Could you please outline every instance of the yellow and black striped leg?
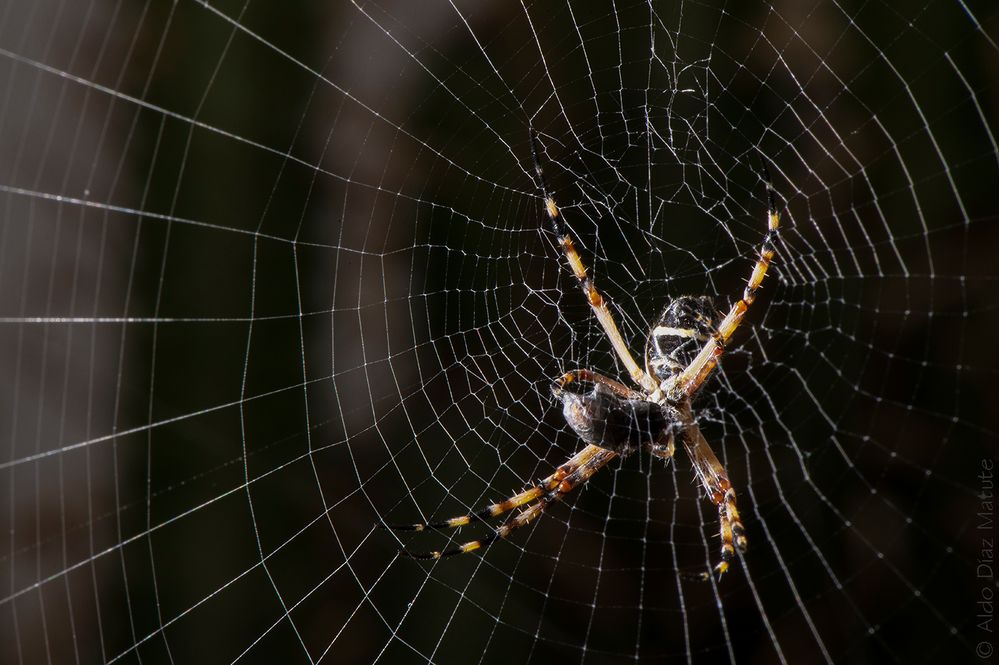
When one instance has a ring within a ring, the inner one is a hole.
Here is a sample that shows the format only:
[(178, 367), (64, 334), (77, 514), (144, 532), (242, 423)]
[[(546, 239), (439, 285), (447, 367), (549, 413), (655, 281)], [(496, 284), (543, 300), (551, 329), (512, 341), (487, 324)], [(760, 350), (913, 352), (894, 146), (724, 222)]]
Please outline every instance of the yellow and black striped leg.
[[(741, 553), (746, 551), (748, 543), (743, 525), (736, 504), (736, 498), (726, 470), (717, 457), (693, 420), (688, 403), (684, 403), (679, 410), (682, 419), (684, 444), (695, 470), (696, 474), (709, 498), (717, 506), (719, 514), (721, 545), (721, 559), (714, 569), (720, 576), (728, 570), (737, 548)], [(700, 576), (706, 580), (709, 573), (705, 573)]]
[[(449, 549), (420, 553), (405, 551), (401, 554), (412, 558), (433, 560), (483, 549), (499, 539), (507, 538), (512, 532), (526, 525), (541, 515), (547, 507), (580, 484), (584, 482), (616, 456), (615, 452), (590, 445), (572, 459), (576, 460), (581, 458), (578, 465), (569, 473), (561, 477), (550, 489), (539, 496), (537, 501), (529, 506), (522, 512), (510, 518), (485, 537), (467, 542)], [(559, 469), (564, 469), (568, 464)]]
[(724, 351), (725, 345), (741, 323), (748, 309), (755, 300), (761, 284), (767, 273), (775, 252), (775, 243), (779, 232), (780, 217), (776, 209), (775, 197), (768, 170), (764, 163), (763, 170), (767, 190), (768, 212), (768, 229), (760, 248), (758, 258), (741, 299), (734, 304), (718, 326), (716, 332), (704, 345), (692, 362), (672, 380), (671, 386), (667, 391), (667, 397), (674, 401), (680, 401), (693, 395), (710, 375)]
[(655, 393), (658, 388), (656, 381), (636, 362), (621, 334), (606, 301), (597, 289), (592, 279), (587, 277), (586, 268), (576, 248), (572, 237), (562, 220), (560, 211), (553, 197), (541, 166), (539, 145), (536, 132), (532, 129), (530, 138), (535, 171), (541, 186), (547, 216), (558, 239), (562, 251), (588, 302), (617, 354), (627, 369), (632, 380), (649, 393)]
[[(590, 470), (586, 478), (613, 458), (615, 453), (596, 446), (588, 445), (562, 465), (552, 474), (535, 485), (509, 498), (475, 512), (445, 520), (420, 524), (387, 524), (383, 527), (395, 531), (419, 531), (449, 529), (460, 527), (476, 522), (482, 522), (534, 501), (538, 501), (519, 515), (507, 521), (486, 538), (474, 540), (449, 550), (428, 552), (412, 552), (403, 549), (402, 554), (415, 559), (435, 559), (480, 549), (498, 538), (505, 538), (507, 533), (513, 529), (507, 527), (537, 510), (538, 505), (546, 505), (553, 500), (549, 495), (557, 496), (572, 489), (580, 481), (575, 479), (581, 471)], [(535, 517), (529, 517), (521, 526)]]

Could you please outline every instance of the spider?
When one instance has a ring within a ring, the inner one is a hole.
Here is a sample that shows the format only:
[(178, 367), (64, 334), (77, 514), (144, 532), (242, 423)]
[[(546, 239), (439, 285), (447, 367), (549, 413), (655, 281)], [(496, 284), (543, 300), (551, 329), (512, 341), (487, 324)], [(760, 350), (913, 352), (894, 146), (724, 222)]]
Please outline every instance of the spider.
[[(509, 536), (541, 515), (548, 506), (587, 481), (615, 457), (626, 457), (642, 447), (658, 459), (670, 460), (674, 453), (674, 435), (679, 434), (701, 486), (719, 512), (721, 547), (720, 561), (713, 568), (720, 578), (728, 569), (737, 549), (745, 553), (748, 542), (736, 503), (736, 495), (725, 469), (702, 434), (692, 414), (690, 403), (717, 365), (728, 343), (753, 301), (773, 259), (780, 222), (772, 184), (765, 163), (762, 172), (767, 194), (767, 231), (743, 295), (722, 317), (709, 296), (680, 296), (668, 302), (647, 337), (644, 369), (637, 364), (621, 334), (606, 300), (588, 274), (542, 170), (538, 137), (532, 128), (530, 138), (533, 162), (548, 218), (564, 256), (596, 318), (639, 391), (589, 369), (575, 369), (564, 374), (552, 386), (553, 395), (561, 401), (566, 422), (587, 445), (547, 476), (523, 491), (484, 509), (438, 522), (382, 526), (391, 530), (416, 531), (450, 529), (488, 520), (517, 508), (525, 507), (483, 537), (442, 551), (416, 553), (403, 550), (401, 554), (418, 559), (436, 559), (478, 550)], [(587, 394), (568, 389), (568, 385), (581, 382), (594, 386)], [(709, 571), (699, 576), (708, 580)]]

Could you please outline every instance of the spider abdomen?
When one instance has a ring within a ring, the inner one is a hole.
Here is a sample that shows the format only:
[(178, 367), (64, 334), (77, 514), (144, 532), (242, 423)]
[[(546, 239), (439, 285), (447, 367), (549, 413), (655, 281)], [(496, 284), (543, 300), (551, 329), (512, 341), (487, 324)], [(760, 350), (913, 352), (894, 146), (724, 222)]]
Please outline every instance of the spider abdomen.
[(683, 370), (692, 361), (706, 341), (714, 334), (718, 315), (712, 298), (708, 296), (680, 296), (671, 301), (664, 309), (654, 327), (650, 331), (645, 353), (647, 372), (661, 381), (667, 379)]
[(602, 384), (596, 384), (590, 394), (579, 394), (567, 391), (562, 393), (563, 414), (571, 428), (586, 442), (614, 452), (623, 456), (630, 454), (640, 447), (647, 447), (656, 450), (664, 450), (671, 445), (673, 424), (675, 420), (669, 416), (667, 409), (657, 403), (639, 399), (625, 399), (615, 395)]

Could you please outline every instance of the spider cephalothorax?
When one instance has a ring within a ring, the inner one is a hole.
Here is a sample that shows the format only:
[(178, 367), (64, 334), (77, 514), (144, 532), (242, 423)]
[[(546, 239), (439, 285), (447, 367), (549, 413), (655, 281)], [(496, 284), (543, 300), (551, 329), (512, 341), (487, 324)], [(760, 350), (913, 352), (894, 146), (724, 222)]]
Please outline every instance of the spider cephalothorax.
[(671, 455), (673, 451), (673, 430), (678, 420), (675, 411), (667, 405), (663, 405), (640, 398), (632, 399), (615, 395), (614, 391), (604, 383), (595, 383), (592, 392), (585, 394), (574, 393), (557, 384), (552, 392), (562, 401), (564, 417), (572, 429), (587, 443), (625, 456), (644, 446), (658, 456)]
[[(767, 232), (743, 295), (722, 317), (709, 296), (682, 296), (670, 301), (647, 336), (644, 370), (634, 359), (608, 305), (590, 277), (547, 184), (540, 164), (538, 138), (532, 131), (531, 144), (535, 173), (541, 186), (545, 209), (561, 250), (588, 303), (632, 381), (642, 390), (637, 390), (587, 368), (567, 372), (553, 385), (553, 393), (562, 403), (565, 421), (587, 445), (551, 473), (520, 493), (478, 511), (438, 522), (396, 525), (389, 528), (418, 531), (459, 527), (492, 518), (524, 505), (524, 509), (508, 519), (486, 536), (446, 550), (406, 555), (434, 559), (481, 549), (540, 516), (548, 505), (584, 482), (615, 457), (628, 455), (642, 448), (667, 461), (674, 455), (674, 439), (679, 436), (705, 494), (718, 509), (721, 542), (721, 561), (714, 567), (719, 575), (727, 571), (737, 549), (744, 552), (748, 543), (736, 504), (736, 496), (727, 472), (700, 431), (689, 402), (709, 378), (725, 349), (725, 345), (740, 324), (754, 300), (775, 253), (774, 243), (780, 222), (772, 187), (764, 169), (768, 205)], [(590, 393), (574, 391), (567, 386), (575, 381), (594, 384)]]

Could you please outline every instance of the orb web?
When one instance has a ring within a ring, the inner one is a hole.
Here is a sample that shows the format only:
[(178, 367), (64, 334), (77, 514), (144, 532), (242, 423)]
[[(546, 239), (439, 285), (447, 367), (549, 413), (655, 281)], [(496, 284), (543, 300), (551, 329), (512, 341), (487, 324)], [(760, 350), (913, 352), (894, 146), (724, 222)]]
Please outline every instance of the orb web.
[[(0, 647), (10, 662), (662, 662), (934, 662), (990, 655), (990, 615), (979, 602), (994, 593), (992, 491), (995, 462), (996, 272), (996, 11), (983, 5), (937, 0), (902, 9), (891, 3), (653, 3), (352, 2), (329, 6), (251, 2), (63, 3), (11, 2), (0, 13), (0, 200), (0, 360), (4, 381), (2, 492)], [(629, 381), (548, 228), (528, 141), (532, 127), (563, 218), (633, 353), (640, 359), (650, 330), (671, 297), (709, 295), (725, 310), (742, 294), (768, 223), (761, 163), (770, 171), (783, 227), (760, 294), (692, 410), (734, 483), (750, 546), (719, 581), (693, 579), (718, 559), (718, 518), (681, 448), (669, 464), (642, 452), (613, 462), (526, 527), (478, 552), (428, 563), (399, 552), (441, 550), (491, 533), (483, 523), (448, 532), (392, 533), (377, 524), (426, 522), (465, 514), (527, 488), (582, 448), (549, 388), (564, 371), (583, 367)]]

